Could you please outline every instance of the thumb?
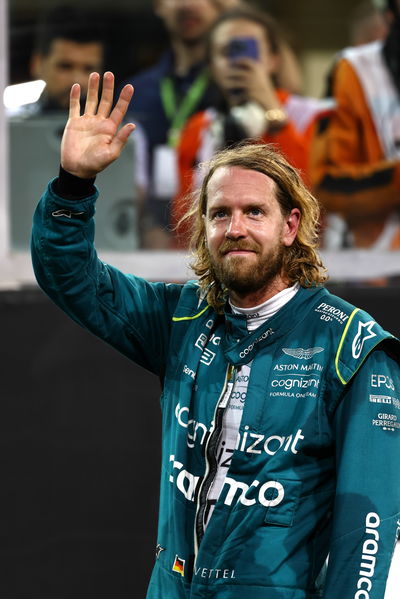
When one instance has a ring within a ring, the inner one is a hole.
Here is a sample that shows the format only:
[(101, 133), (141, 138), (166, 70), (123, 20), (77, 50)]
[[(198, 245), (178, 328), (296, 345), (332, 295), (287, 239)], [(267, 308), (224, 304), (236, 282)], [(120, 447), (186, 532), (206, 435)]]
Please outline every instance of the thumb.
[(117, 152), (121, 152), (123, 148), (127, 142), (129, 137), (134, 130), (136, 125), (129, 123), (125, 125), (118, 131), (111, 144)]

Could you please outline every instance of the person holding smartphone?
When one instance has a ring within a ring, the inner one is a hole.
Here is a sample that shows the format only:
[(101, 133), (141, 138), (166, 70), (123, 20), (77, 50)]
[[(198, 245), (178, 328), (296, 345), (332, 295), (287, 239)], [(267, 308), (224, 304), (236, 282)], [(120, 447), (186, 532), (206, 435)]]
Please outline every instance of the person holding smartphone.
[[(220, 93), (219, 107), (198, 112), (189, 119), (181, 135), (178, 151), (180, 179), (180, 189), (174, 200), (172, 212), (175, 227), (186, 210), (187, 202), (186, 194), (197, 187), (199, 180), (196, 165), (209, 159), (216, 151), (246, 139), (260, 140), (264, 143), (274, 143), (290, 162), (302, 172), (303, 180), (307, 183), (308, 151), (311, 138), (313, 118), (322, 108), (318, 100), (293, 95), (277, 86), (277, 76), (279, 72), (281, 40), (274, 20), (267, 14), (243, 5), (221, 14), (211, 29), (209, 36), (209, 64), (212, 77)], [(178, 226), (176, 240), (178, 246), (186, 246), (184, 229)]]

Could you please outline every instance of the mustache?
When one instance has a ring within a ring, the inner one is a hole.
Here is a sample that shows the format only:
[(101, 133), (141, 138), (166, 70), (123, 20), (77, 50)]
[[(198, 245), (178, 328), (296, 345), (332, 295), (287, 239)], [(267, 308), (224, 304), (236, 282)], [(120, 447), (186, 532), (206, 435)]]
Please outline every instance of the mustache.
[(255, 243), (252, 243), (248, 241), (237, 241), (225, 240), (221, 245), (219, 249), (219, 254), (224, 255), (229, 252), (235, 250), (252, 251), (259, 254), (259, 245)]

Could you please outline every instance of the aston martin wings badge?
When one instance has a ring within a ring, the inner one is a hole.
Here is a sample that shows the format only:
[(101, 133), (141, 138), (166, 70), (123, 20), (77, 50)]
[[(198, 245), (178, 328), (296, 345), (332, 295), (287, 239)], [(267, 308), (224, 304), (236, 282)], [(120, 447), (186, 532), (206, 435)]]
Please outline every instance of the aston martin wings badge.
[(309, 360), (316, 354), (325, 350), (321, 347), (314, 347), (305, 349), (300, 347), (298, 348), (282, 348), (282, 350), (285, 354), (293, 357), (299, 359)]

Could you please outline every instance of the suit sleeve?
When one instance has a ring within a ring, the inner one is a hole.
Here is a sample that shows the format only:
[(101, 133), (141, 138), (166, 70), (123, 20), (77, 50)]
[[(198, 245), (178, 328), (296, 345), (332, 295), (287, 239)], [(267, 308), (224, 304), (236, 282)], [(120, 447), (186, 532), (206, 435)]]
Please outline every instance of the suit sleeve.
[(324, 599), (384, 599), (387, 578), (396, 540), (400, 529), (400, 472), (399, 467), (400, 445), (400, 380), (398, 363), (379, 348), (371, 353), (351, 382), (333, 418), (333, 425), (336, 442), (336, 459), (337, 481), (329, 559)]
[(181, 285), (166, 285), (162, 283), (150, 283), (140, 278), (123, 273), (98, 259), (94, 244), (94, 207), (97, 193), (81, 200), (69, 200), (56, 195), (51, 182), (35, 211), (31, 245), (33, 266), (38, 283), (54, 302), (78, 323), (142, 366), (160, 376), (164, 374), (169, 342), (171, 317), (181, 291)]
[[(332, 91), (336, 104), (336, 109), (328, 116), (322, 119), (316, 127), (311, 147), (310, 176), (315, 192), (327, 211), (340, 213), (346, 218), (356, 217), (361, 214), (368, 216), (381, 215), (389, 212), (399, 204), (400, 176), (400, 162), (385, 160), (362, 87), (351, 65), (346, 59), (341, 59), (332, 74)], [(379, 202), (375, 199), (379, 196)]]

